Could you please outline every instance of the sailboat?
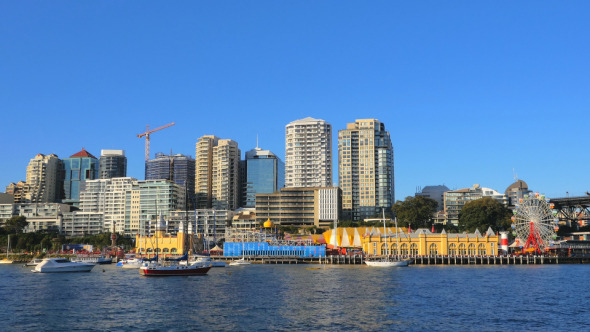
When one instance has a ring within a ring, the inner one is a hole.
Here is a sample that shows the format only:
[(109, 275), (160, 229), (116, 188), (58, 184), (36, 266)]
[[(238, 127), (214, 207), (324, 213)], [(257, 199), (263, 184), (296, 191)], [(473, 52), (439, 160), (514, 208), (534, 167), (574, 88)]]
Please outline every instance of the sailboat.
[[(144, 262), (140, 268), (139, 266), (139, 271), (140, 275), (148, 277), (155, 276), (188, 276), (205, 275), (211, 268), (211, 264), (198, 263), (191, 265), (182, 265), (178, 263), (182, 260), (186, 260), (188, 263), (188, 252), (183, 256), (176, 259), (168, 259), (168, 261), (175, 261), (176, 264), (172, 263), (169, 265), (162, 265), (156, 257), (155, 262)], [(158, 232), (162, 230), (163, 217), (160, 214), (160, 222), (157, 226), (156, 235), (156, 250), (157, 252), (158, 241), (157, 236)]]
[(250, 262), (245, 260), (245, 249), (244, 240), (242, 236), (242, 258), (236, 261), (231, 262), (229, 265), (232, 266), (237, 266), (248, 265), (252, 264)]
[(12, 264), (13, 262), (13, 261), (9, 259), (10, 243), (10, 235), (8, 235), (7, 245), (6, 252), (6, 258), (1, 260), (0, 259), (0, 264)]
[[(408, 266), (411, 260), (399, 260), (399, 237), (398, 233), (397, 220), (395, 219), (396, 236), (398, 244), (397, 246), (398, 254), (396, 259), (393, 259), (386, 255), (385, 258), (372, 260), (366, 260), (365, 262), (368, 266), (377, 267), (399, 267)], [(383, 210), (383, 219), (385, 238), (385, 244), (386, 252), (389, 252), (388, 248), (387, 239), (390, 236), (386, 230), (386, 225), (385, 221), (384, 208)]]

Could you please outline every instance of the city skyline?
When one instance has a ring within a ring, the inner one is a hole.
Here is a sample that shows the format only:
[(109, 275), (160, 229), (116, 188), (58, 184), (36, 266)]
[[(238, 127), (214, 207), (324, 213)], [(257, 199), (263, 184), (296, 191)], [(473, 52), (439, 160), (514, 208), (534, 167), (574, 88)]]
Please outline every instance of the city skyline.
[[(39, 4), (33, 8), (25, 3), (4, 3), (0, 13), (3, 68), (0, 83), (0, 107), (4, 116), (1, 140), (0, 187), (26, 179), (26, 165), (39, 153), (64, 159), (84, 148), (97, 157), (102, 149), (124, 149), (128, 160), (128, 176), (144, 179), (144, 140), (136, 137), (149, 124), (151, 129), (174, 121), (177, 125), (151, 135), (151, 159), (158, 152), (194, 155), (194, 146), (200, 136), (213, 135), (237, 141), (243, 153), (255, 147), (258, 135), (261, 147), (285, 161), (285, 125), (308, 116), (327, 121), (335, 133), (357, 119), (374, 118), (387, 125), (394, 149), (396, 201), (414, 194), (417, 187), (444, 184), (452, 190), (469, 187), (476, 183), (503, 192), (513, 181), (513, 170), (535, 191), (554, 197), (585, 195), (590, 179), (585, 166), (588, 160), (583, 151), (590, 101), (586, 82), (590, 69), (585, 57), (589, 47), (584, 33), (590, 26), (585, 17), (589, 5), (583, 2), (528, 2), (503, 4), (446, 2), (353, 4), (327, 1), (319, 4), (261, 2), (254, 3), (200, 4), (185, 3), (177, 6), (90, 3)], [(333, 158), (333, 180), (337, 185), (338, 162)], [(337, 152), (337, 140), (332, 136), (333, 157)]]

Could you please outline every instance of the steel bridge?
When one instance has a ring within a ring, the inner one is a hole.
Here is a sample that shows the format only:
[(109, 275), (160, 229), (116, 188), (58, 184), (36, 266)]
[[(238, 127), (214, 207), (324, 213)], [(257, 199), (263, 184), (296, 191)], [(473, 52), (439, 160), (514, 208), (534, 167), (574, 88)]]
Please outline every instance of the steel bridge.
[(557, 198), (550, 199), (550, 203), (554, 203), (554, 209), (557, 210), (560, 222), (566, 222), (566, 224), (571, 226), (576, 225), (584, 226), (585, 225), (590, 224), (590, 195), (588, 192), (586, 196), (573, 197)]

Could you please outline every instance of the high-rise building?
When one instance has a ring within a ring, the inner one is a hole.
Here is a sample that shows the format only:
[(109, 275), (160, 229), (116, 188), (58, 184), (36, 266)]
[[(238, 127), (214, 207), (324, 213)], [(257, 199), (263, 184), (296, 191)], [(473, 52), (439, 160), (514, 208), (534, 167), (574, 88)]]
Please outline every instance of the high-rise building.
[(146, 180), (170, 180), (186, 190), (185, 200), (192, 209), (194, 198), (195, 164), (195, 160), (190, 156), (180, 154), (172, 155), (166, 155), (162, 153), (156, 153), (155, 158), (147, 161), (146, 164)]
[(394, 152), (389, 132), (385, 130), (385, 125), (376, 119), (360, 119), (346, 125), (348, 129), (340, 130), (338, 134), (339, 169), (339, 185), (342, 190), (342, 211), (345, 219), (354, 220), (359, 220), (380, 215), (383, 208), (388, 209), (393, 205), (395, 197), (394, 188)]
[(26, 182), (29, 186), (29, 189), (25, 196), (27, 201), (33, 203), (48, 203), (59, 202), (61, 199), (61, 166), (62, 164), (60, 159), (56, 155), (52, 154), (48, 155), (38, 154), (32, 159), (31, 159), (27, 168), (27, 175)]
[(244, 207), (251, 208), (255, 208), (256, 193), (272, 193), (277, 191), (284, 186), (285, 177), (284, 173), (285, 165), (275, 154), (268, 150), (263, 150), (257, 146), (256, 148), (246, 152), (243, 164), (245, 176), (244, 182), (245, 184), (245, 202)]
[(333, 185), (332, 172), (332, 129), (330, 124), (323, 120), (315, 119), (309, 117), (304, 119), (293, 121), (286, 126), (286, 137), (285, 146), (286, 150), (285, 161), (285, 187), (330, 187)]
[(127, 159), (124, 150), (101, 150), (101, 155), (99, 159), (99, 178), (102, 179), (115, 178), (122, 177), (126, 177), (127, 163)]
[(239, 179), (241, 151), (238, 147), (238, 143), (229, 139), (219, 139), (217, 136), (207, 135), (200, 138), (196, 144), (196, 165), (195, 186), (196, 208), (210, 208), (226, 210), (233, 210), (239, 207), (240, 195)]
[(86, 180), (91, 180), (98, 179), (99, 175), (99, 166), (98, 159), (83, 148), (81, 151), (63, 160), (64, 170), (64, 191), (65, 197), (62, 203), (72, 204), (76, 206), (79, 204), (80, 191), (81, 187)]

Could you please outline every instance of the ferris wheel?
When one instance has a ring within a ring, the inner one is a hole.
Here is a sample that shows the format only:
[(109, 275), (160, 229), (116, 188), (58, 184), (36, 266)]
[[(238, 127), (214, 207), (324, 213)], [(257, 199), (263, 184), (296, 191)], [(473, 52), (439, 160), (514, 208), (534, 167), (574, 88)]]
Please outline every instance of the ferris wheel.
[(542, 195), (535, 193), (535, 195), (526, 195), (522, 198), (520, 198), (512, 217), (512, 227), (516, 236), (522, 241), (526, 238), (526, 243), (523, 247), (523, 251), (530, 248), (535, 249), (538, 253), (542, 253), (545, 248), (549, 245), (552, 240), (556, 238), (556, 232), (558, 229), (558, 224), (559, 219), (556, 216), (557, 212), (553, 211), (553, 203), (549, 203), (549, 199), (547, 199)]

